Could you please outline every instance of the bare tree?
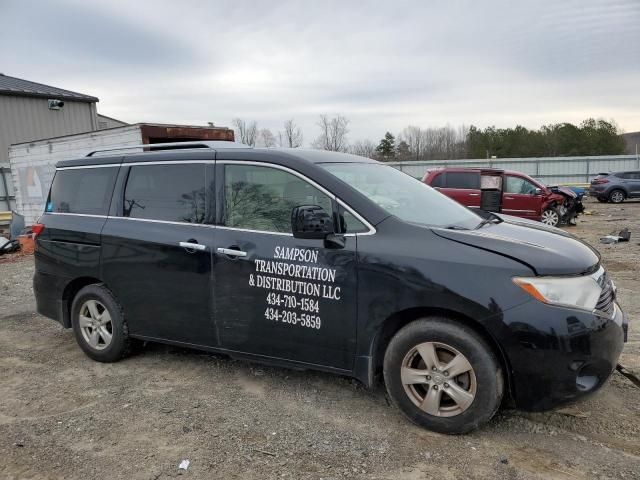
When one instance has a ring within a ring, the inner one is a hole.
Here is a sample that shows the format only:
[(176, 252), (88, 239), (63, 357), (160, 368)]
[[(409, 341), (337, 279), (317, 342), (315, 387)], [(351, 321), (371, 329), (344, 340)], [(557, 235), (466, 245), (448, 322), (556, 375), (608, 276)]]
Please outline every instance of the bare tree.
[(410, 125), (404, 129), (398, 137), (400, 141), (404, 140), (408, 144), (412, 159), (419, 160), (421, 159), (423, 154), (424, 146), (425, 135), (423, 130), (419, 127)]
[(321, 128), (321, 135), (314, 141), (313, 146), (319, 149), (344, 152), (347, 148), (347, 137), (349, 120), (340, 115), (330, 119), (327, 115), (321, 115), (320, 120), (317, 125)]
[(245, 120), (238, 118), (234, 118), (232, 122), (235, 128), (237, 137), (239, 137), (240, 142), (247, 145), (255, 146), (258, 130), (256, 121), (252, 121), (251, 123), (247, 123)]
[(376, 145), (370, 140), (367, 139), (362, 141), (358, 141), (348, 147), (347, 151), (352, 154), (364, 157), (371, 158), (376, 158)]
[(284, 122), (284, 131), (279, 133), (279, 137), (280, 145), (284, 147), (291, 148), (297, 148), (303, 145), (303, 134), (301, 128), (295, 123), (294, 119), (290, 119)]
[(276, 146), (276, 140), (274, 134), (268, 128), (264, 128), (259, 130), (257, 144), (262, 147), (271, 148)]
[(404, 129), (400, 135), (399, 138), (407, 142), (411, 155), (411, 159), (416, 160), (449, 159), (464, 158), (466, 153), (466, 139), (468, 128), (463, 125), (457, 129), (449, 125), (442, 127), (434, 127), (422, 128), (414, 126), (409, 126)]

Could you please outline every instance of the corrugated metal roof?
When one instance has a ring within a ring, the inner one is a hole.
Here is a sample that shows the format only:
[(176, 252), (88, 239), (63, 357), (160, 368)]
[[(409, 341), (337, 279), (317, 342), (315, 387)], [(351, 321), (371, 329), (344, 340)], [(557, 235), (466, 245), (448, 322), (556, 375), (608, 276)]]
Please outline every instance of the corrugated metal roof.
[(26, 80), (0, 74), (0, 94), (34, 97), (40, 97), (61, 99), (65, 99), (89, 103), (98, 102), (98, 98), (91, 96), (50, 86), (33, 82)]

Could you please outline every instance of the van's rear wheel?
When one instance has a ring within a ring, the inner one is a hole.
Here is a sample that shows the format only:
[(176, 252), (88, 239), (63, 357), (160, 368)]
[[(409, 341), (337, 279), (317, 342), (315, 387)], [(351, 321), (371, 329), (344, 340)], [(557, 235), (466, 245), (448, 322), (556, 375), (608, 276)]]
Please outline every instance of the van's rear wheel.
[(443, 433), (457, 434), (468, 432), (487, 422), (499, 408), (503, 393), (503, 380), (499, 365), (491, 350), (476, 332), (465, 326), (445, 318), (433, 317), (415, 321), (404, 327), (393, 337), (386, 350), (384, 361), (384, 377), (387, 390), (394, 404), (413, 422), (428, 429)]
[(128, 330), (120, 306), (108, 289), (101, 284), (85, 286), (78, 293), (74, 299), (71, 311), (72, 325), (77, 343), (87, 355), (94, 360), (102, 362), (114, 362), (128, 355), (131, 349), (131, 341), (128, 336)]

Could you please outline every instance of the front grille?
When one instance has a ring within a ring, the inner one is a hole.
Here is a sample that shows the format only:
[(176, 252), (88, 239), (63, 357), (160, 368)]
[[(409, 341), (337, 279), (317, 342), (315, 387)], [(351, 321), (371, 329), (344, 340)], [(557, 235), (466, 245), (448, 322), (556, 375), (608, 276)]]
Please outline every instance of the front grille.
[(596, 305), (595, 309), (608, 315), (612, 316), (614, 312), (614, 307), (615, 293), (613, 285), (607, 274), (605, 272), (602, 285), (603, 287), (601, 294)]

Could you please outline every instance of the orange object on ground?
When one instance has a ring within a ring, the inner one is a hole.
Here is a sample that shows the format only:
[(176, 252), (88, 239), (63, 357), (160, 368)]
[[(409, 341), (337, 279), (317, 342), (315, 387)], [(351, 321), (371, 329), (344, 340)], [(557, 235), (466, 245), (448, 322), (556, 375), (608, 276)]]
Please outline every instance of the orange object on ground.
[(17, 237), (20, 244), (20, 252), (24, 255), (28, 255), (33, 254), (35, 246), (34, 239), (33, 241), (32, 235), (21, 235)]

